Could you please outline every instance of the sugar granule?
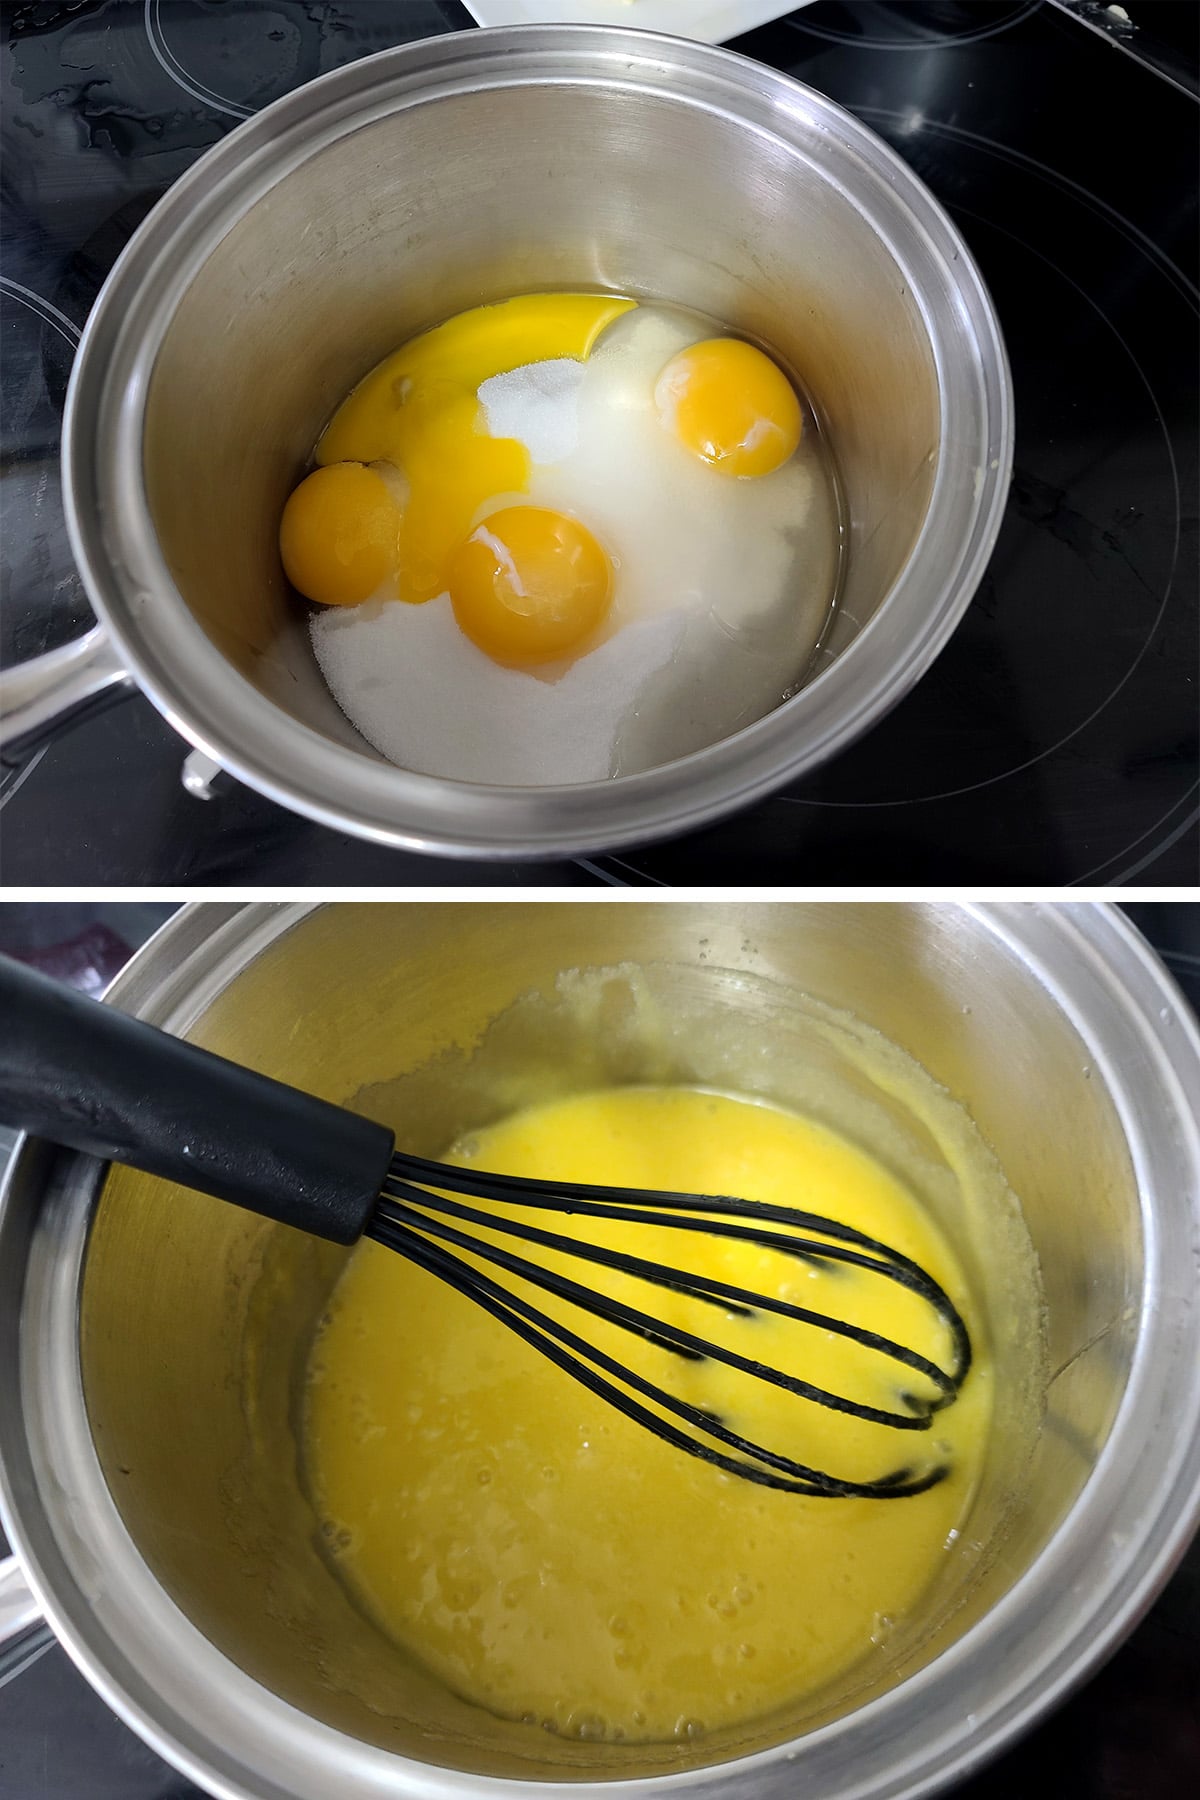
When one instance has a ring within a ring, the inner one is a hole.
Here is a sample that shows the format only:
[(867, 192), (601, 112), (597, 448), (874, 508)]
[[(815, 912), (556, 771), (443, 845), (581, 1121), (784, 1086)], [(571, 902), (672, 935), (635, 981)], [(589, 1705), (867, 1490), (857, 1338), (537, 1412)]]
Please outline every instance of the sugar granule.
[(343, 712), (371, 744), (398, 767), (447, 779), (507, 786), (537, 786), (605, 780), (611, 774), (623, 719), (633, 711), (646, 686), (670, 664), (682, 639), (686, 616), (678, 611), (636, 621), (571, 666), (555, 683), (495, 663), (461, 634), (447, 595), (421, 605), (373, 601), (356, 608), (328, 608), (311, 620), (312, 643), (323, 676)]

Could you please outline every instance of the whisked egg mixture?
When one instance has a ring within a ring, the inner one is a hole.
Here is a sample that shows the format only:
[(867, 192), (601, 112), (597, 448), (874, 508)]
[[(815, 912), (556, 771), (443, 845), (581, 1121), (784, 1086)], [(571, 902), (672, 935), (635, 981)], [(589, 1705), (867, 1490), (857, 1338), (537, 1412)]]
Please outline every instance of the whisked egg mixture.
[[(580, 1096), (525, 1110), (457, 1146), (450, 1160), (523, 1176), (726, 1193), (814, 1210), (858, 1227), (921, 1263), (957, 1304), (973, 1337), (976, 1358), (956, 1403), (935, 1415), (930, 1432), (900, 1432), (833, 1413), (709, 1361), (691, 1363), (579, 1312), (569, 1322), (598, 1347), (758, 1441), (835, 1475), (870, 1481), (901, 1467), (946, 1466), (947, 1477), (921, 1495), (893, 1500), (802, 1497), (749, 1484), (662, 1443), (561, 1372), (473, 1303), (387, 1249), (366, 1241), (352, 1253), (314, 1345), (308, 1375), (304, 1436), (309, 1486), (336, 1569), (366, 1613), (460, 1696), (502, 1716), (578, 1739), (685, 1742), (800, 1700), (886, 1653), (888, 1638), (919, 1602), (962, 1524), (978, 1479), (992, 1414), (993, 1371), (962, 1274), (946, 1241), (907, 1188), (866, 1152), (813, 1121), (764, 1104), (683, 1088), (625, 1088)], [(552, 1215), (550, 1225), (867, 1325), (949, 1366), (948, 1333), (934, 1312), (905, 1290), (861, 1271), (812, 1264), (743, 1242)], [(846, 1340), (769, 1315), (731, 1320), (722, 1309), (559, 1257), (557, 1266), (646, 1311), (871, 1405), (893, 1407), (923, 1379)], [(523, 1290), (561, 1318), (559, 1303)]]
[(761, 350), (680, 309), (603, 294), (532, 294), (462, 313), (404, 345), (363, 380), (336, 413), (316, 447), (316, 468), (290, 496), (279, 531), (284, 568), (295, 588), (322, 607), (310, 623), (316, 659), (339, 706), (374, 747), (400, 767), (448, 778), (511, 785), (587, 782), (646, 769), (721, 739), (773, 709), (802, 678), (829, 618), (836, 591), (840, 538), (835, 481), (814, 417), (785, 373)]

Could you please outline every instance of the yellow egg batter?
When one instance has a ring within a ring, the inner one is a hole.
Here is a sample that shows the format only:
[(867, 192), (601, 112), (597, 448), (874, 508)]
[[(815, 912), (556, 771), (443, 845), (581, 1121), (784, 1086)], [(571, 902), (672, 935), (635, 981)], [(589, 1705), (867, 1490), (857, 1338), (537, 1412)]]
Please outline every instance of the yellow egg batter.
[[(722, 1193), (819, 1212), (860, 1228), (920, 1263), (948, 1292), (970, 1327), (976, 1357), (956, 1403), (934, 1414), (930, 1431), (899, 1431), (832, 1412), (711, 1361), (691, 1362), (576, 1311), (569, 1320), (579, 1334), (754, 1440), (837, 1477), (871, 1481), (900, 1468), (948, 1470), (928, 1492), (898, 1499), (800, 1497), (753, 1484), (662, 1443), (578, 1384), (473, 1303), (390, 1250), (366, 1241), (353, 1252), (313, 1348), (305, 1404), (307, 1479), (336, 1568), (365, 1612), (460, 1695), (496, 1713), (579, 1738), (683, 1741), (794, 1702), (886, 1654), (888, 1637), (919, 1603), (971, 1501), (990, 1422), (993, 1377), (960, 1270), (946, 1241), (906, 1188), (865, 1152), (814, 1122), (762, 1104), (685, 1089), (626, 1088), (577, 1097), (522, 1112), (457, 1147), (451, 1161), (526, 1176)], [(871, 1327), (950, 1367), (949, 1332), (926, 1302), (880, 1277), (704, 1235), (540, 1214), (537, 1221)], [(926, 1378), (819, 1329), (762, 1313), (750, 1318), (539, 1250), (538, 1259), (750, 1357), (872, 1405), (905, 1411), (904, 1394), (933, 1395)]]

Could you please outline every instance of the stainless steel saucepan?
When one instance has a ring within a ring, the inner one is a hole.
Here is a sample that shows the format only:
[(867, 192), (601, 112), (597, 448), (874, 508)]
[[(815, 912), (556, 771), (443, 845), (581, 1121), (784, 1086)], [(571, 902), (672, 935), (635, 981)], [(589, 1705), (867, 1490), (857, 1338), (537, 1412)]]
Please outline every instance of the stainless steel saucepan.
[[(699, 826), (809, 770), (860, 735), (913, 685), (948, 639), (976, 588), (997, 534), (1010, 476), (1013, 430), (1010, 380), (998, 325), (973, 261), (954, 227), (907, 165), (856, 119), (814, 91), (728, 51), (643, 33), (580, 27), (531, 27), (443, 36), (367, 58), (299, 89), (232, 133), (173, 187), (126, 248), (88, 321), (72, 378), (64, 430), (64, 491), (72, 546), (99, 623), (83, 640), (6, 675), (3, 696), (10, 740), (42, 731), (118, 682), (134, 681), (193, 746), (259, 791), (310, 817), (375, 840), (452, 855), (556, 856)], [(518, 292), (556, 287), (616, 290), (686, 304), (768, 344), (799, 373), (819, 409), (839, 466), (849, 527), (841, 607), (814, 675), (794, 698), (729, 739), (648, 773), (567, 788), (509, 789), (448, 782), (391, 767), (350, 726), (323, 685), (277, 556), (277, 519), (322, 426), (350, 386), (405, 337), (461, 309)]]
[[(175, 918), (117, 980), (109, 1002), (334, 1100), (402, 1111), (408, 1142), (431, 1150), (531, 1095), (627, 1078), (691, 1079), (787, 1099), (812, 1045), (804, 1006), (843, 1008), (899, 1044), (970, 1111), (1017, 1193), (1042, 1272), (1046, 1353), (1037, 1443), (1019, 1478), (996, 1456), (912, 1637), (817, 1703), (692, 1743), (645, 1747), (572, 1741), (486, 1718), (407, 1662), (351, 1604), (317, 1547), (317, 1523), (300, 1481), (293, 1416), (303, 1359), (344, 1253), (252, 1216), (28, 1140), (16, 1154), (0, 1212), (0, 1461), (5, 1525), (21, 1563), (0, 1580), (0, 1621), (29, 1622), (21, 1571), (66, 1648), (110, 1705), (161, 1754), (224, 1800), (567, 1800), (671, 1800), (899, 1799), (939, 1788), (1012, 1739), (1096, 1665), (1138, 1618), (1184, 1548), (1200, 1508), (1200, 1036), (1161, 966), (1119, 912), (1099, 905), (525, 904), (193, 906)], [(994, 1264), (980, 1282), (1001, 1393), (1019, 1386), (1036, 1335)], [(936, 1141), (918, 1132), (913, 1151), (943, 1199), (943, 1225), (969, 1254), (956, 1184), (936, 1181)], [(834, 1069), (813, 1065), (814, 1092), (835, 1092)], [(898, 1132), (895, 1094), (875, 1097)]]

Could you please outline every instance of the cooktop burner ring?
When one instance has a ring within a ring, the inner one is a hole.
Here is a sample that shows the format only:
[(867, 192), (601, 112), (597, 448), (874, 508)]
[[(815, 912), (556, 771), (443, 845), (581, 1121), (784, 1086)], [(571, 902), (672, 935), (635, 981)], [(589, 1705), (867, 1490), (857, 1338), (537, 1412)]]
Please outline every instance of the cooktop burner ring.
[[(952, 9), (962, 18), (962, 28), (957, 30), (948, 26), (940, 32), (934, 27), (918, 37), (898, 35), (869, 36), (849, 29), (840, 31), (828, 24), (816, 25), (802, 15), (786, 21), (793, 29), (834, 44), (854, 48), (890, 51), (923, 51), (981, 42), (1011, 29), (1040, 8), (1045, 0), (1013, 0), (1008, 14), (985, 25), (967, 21), (975, 8), (961, 0), (951, 0)], [(895, 24), (897, 31), (914, 28), (911, 16), (877, 4), (869, 7), (858, 0), (855, 11), (881, 14), (879, 24)]]
[(1155, 837), (1151, 847), (1136, 861), (1111, 875), (1103, 875), (1120, 858), (1116, 855), (1109, 856), (1086, 873), (1072, 877), (1065, 885), (1070, 886), (1102, 885), (1117, 886), (1127, 883), (1169, 849), (1200, 821), (1200, 805), (1195, 804), (1200, 791), (1200, 780), (1193, 783), (1186, 793), (1155, 822), (1129, 843), (1119, 855), (1125, 856), (1155, 834), (1184, 807), (1189, 808), (1181, 819), (1177, 819), (1166, 836)]
[(39, 316), (45, 324), (67, 339), (74, 349), (79, 343), (82, 331), (57, 306), (21, 283), (5, 275), (0, 275), (0, 288), (7, 292)]
[[(980, 149), (1025, 171), (1036, 173), (1063, 190), (1078, 203), (1092, 210), (1103, 220), (1119, 231), (1180, 288), (1184, 298), (1200, 313), (1200, 289), (1148, 234), (1099, 196), (1053, 166), (992, 137), (946, 121), (921, 117), (920, 128)], [(859, 103), (853, 110), (865, 121), (873, 119), (894, 119), (902, 125), (910, 121), (913, 114)]]
[(146, 35), (152, 52), (159, 65), (176, 85), (207, 107), (240, 120), (250, 119), (258, 109), (246, 107), (206, 87), (190, 75), (167, 41), (161, 15), (161, 0), (144, 0), (144, 23)]
[[(981, 229), (1006, 238), (1025, 254), (1044, 264), (1085, 303), (1119, 346), (1144, 392), (1162, 441), (1173, 512), (1169, 559), (1162, 573), (1155, 613), (1146, 623), (1144, 634), (1118, 673), (1110, 672), (1105, 688), (1065, 730), (1058, 732), (1029, 756), (973, 780), (920, 793), (853, 799), (785, 795), (781, 797), (816, 807), (850, 810), (922, 805), (951, 799), (1001, 783), (1055, 754), (1095, 722), (1128, 683), (1153, 644), (1171, 600), (1179, 564), (1182, 507), (1179, 463), (1161, 400), (1138, 355), (1094, 295), (1042, 249), (1004, 224), (952, 199), (947, 203), (956, 216), (971, 220), (977, 229), (966, 229), (967, 240), (978, 248)], [(993, 155), (1055, 186), (1093, 214), (1097, 222), (1118, 233), (1169, 286), (1175, 299), (1182, 301), (1192, 315), (1200, 317), (1200, 294), (1178, 267), (1149, 237), (1105, 202), (1049, 166), (982, 135), (935, 120), (923, 120), (913, 129), (909, 113), (861, 105), (857, 110), (870, 125), (890, 127), (896, 136), (910, 136), (910, 129), (957, 141), (982, 153)], [(1022, 480), (1038, 480), (1022, 467), (1021, 392), (1017, 390), (1017, 458), (1013, 481), (1013, 493), (1018, 496)], [(1143, 580), (1133, 563), (1119, 552), (1134, 576)]]
[[(1171, 598), (1181, 542), (1181, 498), (1178, 467), (1170, 437), (1163, 424), (1162, 438), (1171, 472), (1175, 518), (1170, 565), (1165, 586), (1143, 641), (1108, 694), (1068, 731), (1021, 762), (970, 783), (930, 792), (873, 800), (805, 800), (806, 804), (831, 807), (860, 808), (917, 805), (953, 798), (986, 788), (1028, 769), (1057, 752), (1088, 728), (1116, 698), (1149, 650)], [(1121, 344), (1143, 384), (1162, 426), (1161, 408), (1144, 370), (1117, 330), (1097, 306), (1096, 311)], [(1087, 301), (1094, 305), (1090, 295), (1060, 268), (1057, 273)], [(978, 218), (981, 224), (991, 223), (963, 208), (959, 209), (965, 216)], [(1013, 489), (1021, 480), (1019, 466), (1014, 466)], [(1012, 237), (1005, 227), (992, 225), (992, 229)], [(1041, 253), (1026, 244), (1030, 254), (1041, 257)]]

